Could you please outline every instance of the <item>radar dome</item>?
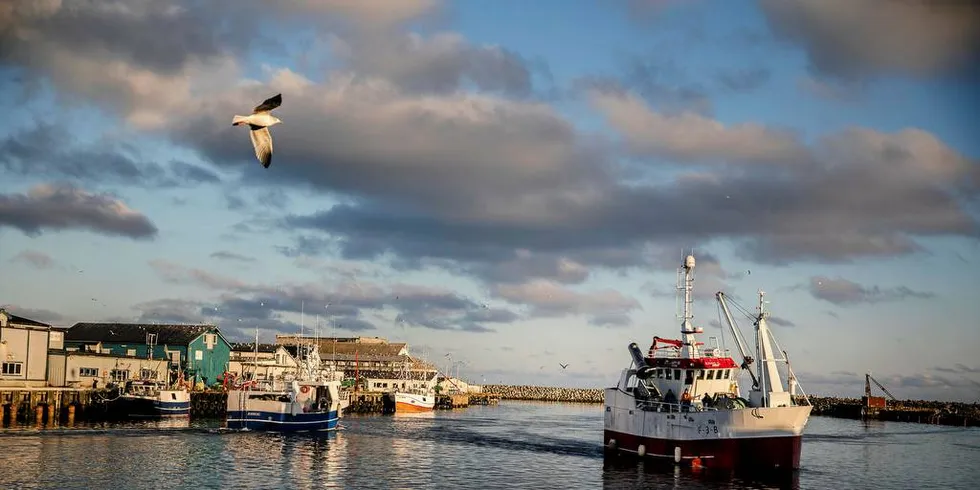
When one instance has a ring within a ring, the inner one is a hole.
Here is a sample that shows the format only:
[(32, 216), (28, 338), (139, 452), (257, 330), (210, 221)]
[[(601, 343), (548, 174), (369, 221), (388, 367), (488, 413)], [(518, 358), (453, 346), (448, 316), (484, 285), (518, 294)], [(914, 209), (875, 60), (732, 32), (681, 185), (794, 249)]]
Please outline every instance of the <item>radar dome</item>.
[(688, 255), (685, 259), (684, 267), (689, 269), (693, 269), (695, 266), (695, 259), (693, 255)]

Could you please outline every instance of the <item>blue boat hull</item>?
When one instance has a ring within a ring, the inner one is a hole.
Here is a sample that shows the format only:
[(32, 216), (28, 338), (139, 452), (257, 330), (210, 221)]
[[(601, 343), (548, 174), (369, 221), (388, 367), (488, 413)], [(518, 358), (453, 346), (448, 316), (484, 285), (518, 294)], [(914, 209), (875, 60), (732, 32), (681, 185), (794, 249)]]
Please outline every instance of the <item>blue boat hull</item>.
[(122, 412), (129, 417), (136, 418), (159, 418), (182, 417), (189, 417), (190, 413), (190, 401), (176, 402), (165, 402), (143, 398), (123, 398), (118, 401), (122, 406)]
[(295, 415), (284, 413), (253, 411), (229, 411), (227, 415), (227, 424), (229, 429), (244, 429), (260, 431), (292, 432), (299, 431), (322, 431), (335, 430), (339, 420), (338, 410), (328, 412), (302, 413)]

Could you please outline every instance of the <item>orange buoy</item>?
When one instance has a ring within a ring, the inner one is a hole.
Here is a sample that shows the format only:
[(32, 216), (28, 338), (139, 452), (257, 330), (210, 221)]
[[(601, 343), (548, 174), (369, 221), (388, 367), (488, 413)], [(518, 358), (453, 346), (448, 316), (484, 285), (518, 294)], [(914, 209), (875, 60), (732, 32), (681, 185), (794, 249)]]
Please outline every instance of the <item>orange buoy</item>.
[(695, 458), (691, 460), (691, 466), (692, 470), (698, 470), (702, 469), (702, 462), (700, 458), (699, 457), (695, 457)]

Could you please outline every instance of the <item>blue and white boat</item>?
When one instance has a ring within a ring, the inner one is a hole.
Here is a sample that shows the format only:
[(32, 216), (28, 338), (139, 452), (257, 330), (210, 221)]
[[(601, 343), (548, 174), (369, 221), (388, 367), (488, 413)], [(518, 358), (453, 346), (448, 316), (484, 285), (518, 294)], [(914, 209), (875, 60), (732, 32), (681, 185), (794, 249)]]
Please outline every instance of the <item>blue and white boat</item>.
[(229, 391), (227, 401), (227, 428), (232, 429), (282, 432), (303, 431), (327, 431), (336, 429), (344, 408), (349, 404), (340, 394), (341, 380), (336, 376), (328, 375), (321, 370), (319, 354), (316, 345), (300, 346), (299, 374), (290, 379), (259, 382), (249, 381)]
[(120, 408), (120, 412), (131, 418), (149, 418), (190, 417), (190, 395), (186, 389), (169, 389), (164, 382), (153, 380), (132, 380), (127, 382), (123, 391), (119, 396), (116, 402)]

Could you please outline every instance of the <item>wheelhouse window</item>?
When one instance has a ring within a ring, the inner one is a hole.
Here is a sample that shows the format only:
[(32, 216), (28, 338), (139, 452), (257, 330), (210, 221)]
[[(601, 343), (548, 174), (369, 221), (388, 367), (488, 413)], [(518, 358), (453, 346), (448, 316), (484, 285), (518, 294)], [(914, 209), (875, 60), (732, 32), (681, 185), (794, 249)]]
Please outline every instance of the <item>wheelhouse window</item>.
[(701, 380), (705, 379), (705, 371), (703, 370), (698, 370), (698, 375), (697, 379)]
[(707, 380), (713, 380), (714, 378), (715, 370), (708, 370), (707, 375)]
[(725, 371), (724, 369), (724, 379), (729, 379), (730, 374), (731, 370), (726, 369)]
[(666, 378), (667, 380), (671, 380), (672, 378), (671, 374), (671, 370), (670, 369), (666, 369)]

